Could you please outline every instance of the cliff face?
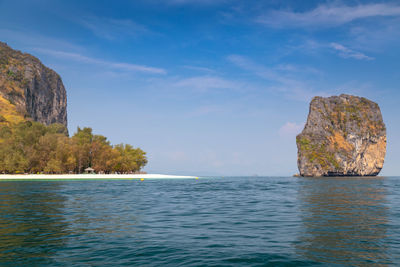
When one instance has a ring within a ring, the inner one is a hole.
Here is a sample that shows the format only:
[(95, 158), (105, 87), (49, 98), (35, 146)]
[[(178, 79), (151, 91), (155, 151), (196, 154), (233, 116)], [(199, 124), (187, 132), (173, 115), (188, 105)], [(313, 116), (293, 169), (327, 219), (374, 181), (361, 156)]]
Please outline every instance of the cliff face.
[(12, 49), (4, 43), (0, 42), (0, 121), (17, 122), (29, 118), (47, 125), (54, 123), (60, 123), (67, 127), (67, 111), (66, 107), (67, 103), (66, 91), (59, 75), (52, 70), (46, 67), (35, 57)]
[(386, 149), (386, 128), (384, 124), (379, 106), (375, 103), (365, 98), (342, 94), (342, 95), (325, 98), (321, 97), (316, 97), (311, 101), (309, 114), (304, 130), (296, 138), (298, 150), (298, 167), (301, 176), (373, 176), (378, 175), (383, 166)]

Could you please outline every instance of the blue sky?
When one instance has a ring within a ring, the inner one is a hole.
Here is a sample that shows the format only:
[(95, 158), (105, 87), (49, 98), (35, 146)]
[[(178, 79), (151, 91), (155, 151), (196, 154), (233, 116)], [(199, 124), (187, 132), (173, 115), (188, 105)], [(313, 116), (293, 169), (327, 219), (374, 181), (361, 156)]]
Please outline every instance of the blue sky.
[(301, 131), (307, 117), (309, 101), (315, 95), (326, 96), (344, 93), (365, 96), (380, 104), (388, 132), (388, 150), (383, 175), (398, 175), (400, 158), (399, 126), (400, 44), (400, 4), (395, 1), (273, 1), (197, 0), (77, 1), (18, 1), (0, 0), (0, 39), (16, 49), (33, 54), (60, 74), (67, 89), (69, 129), (72, 134), (78, 126), (90, 126), (97, 133), (107, 136), (112, 143), (129, 143), (148, 151), (149, 163), (145, 170), (149, 172), (206, 175), (290, 175), (297, 172), (295, 136)]

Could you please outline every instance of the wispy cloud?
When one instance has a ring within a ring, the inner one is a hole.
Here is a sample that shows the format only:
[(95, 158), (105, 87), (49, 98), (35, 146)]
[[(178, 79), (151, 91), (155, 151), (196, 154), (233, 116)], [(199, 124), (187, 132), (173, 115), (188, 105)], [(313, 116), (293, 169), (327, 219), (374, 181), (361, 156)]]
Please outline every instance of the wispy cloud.
[(151, 67), (147, 66), (121, 62), (116, 62), (108, 61), (90, 57), (76, 53), (46, 49), (37, 48), (36, 51), (45, 54), (57, 57), (75, 61), (83, 63), (97, 65), (103, 67), (109, 68), (116, 69), (128, 72), (140, 72), (156, 74), (166, 74), (166, 70), (159, 68)]
[(279, 130), (278, 132), (280, 136), (285, 137), (291, 137), (295, 136), (300, 133), (304, 126), (304, 123), (300, 123), (288, 122), (282, 126)]
[(332, 48), (337, 51), (338, 51), (339, 55), (340, 56), (344, 58), (352, 58), (360, 60), (372, 60), (375, 58), (371, 57), (370, 57), (362, 53), (348, 48), (340, 44), (336, 43), (331, 43), (330, 46)]
[(290, 64), (280, 64), (273, 68), (279, 71), (284, 71), (296, 73), (306, 73), (314, 75), (322, 75), (322, 74), (321, 70), (319, 70), (313, 67), (307, 66), (302, 66)]
[(184, 65), (186, 66), (182, 66), (186, 69), (197, 71), (204, 72), (212, 73), (216, 71), (212, 69), (207, 67), (194, 66), (188, 65)]
[(382, 21), (373, 25), (365, 25), (359, 24), (354, 26), (350, 28), (349, 33), (349, 37), (351, 38), (351, 42), (352, 48), (362, 49), (364, 51), (369, 51), (381, 53), (385, 53), (389, 49), (395, 48), (399, 47), (400, 41), (398, 37), (400, 34), (400, 17), (396, 17)]
[(243, 56), (237, 55), (230, 55), (227, 59), (235, 65), (260, 77), (270, 82), (271, 83), (267, 88), (272, 91), (283, 93), (289, 98), (296, 99), (294, 100), (308, 101), (315, 95), (321, 95), (325, 96), (327, 93), (319, 91), (313, 90), (313, 86), (308, 82), (304, 80), (296, 78), (287, 74), (289, 69), (285, 69), (284, 71), (278, 71), (279, 67), (275, 68), (269, 68), (265, 66), (258, 64), (251, 60)]
[(133, 21), (129, 19), (118, 19), (103, 17), (90, 16), (79, 20), (78, 23), (86, 28), (91, 31), (97, 36), (104, 39), (112, 40), (121, 38), (126, 37), (133, 37), (145, 33), (150, 32), (146, 27)]
[(205, 92), (211, 89), (239, 89), (241, 85), (236, 82), (229, 80), (216, 76), (197, 76), (195, 77), (194, 77), (187, 78), (180, 80), (173, 85), (176, 87), (183, 87), (191, 89), (194, 89), (201, 92)]
[(269, 27), (284, 28), (315, 27), (332, 27), (342, 25), (356, 20), (374, 17), (387, 17), (400, 16), (400, 6), (394, 4), (384, 3), (382, 4), (363, 4), (354, 6), (338, 5), (321, 5), (312, 10), (305, 12), (299, 12), (279, 10), (271, 11), (257, 18), (256, 21)]
[[(350, 58), (360, 60), (374, 60), (375, 58), (367, 55), (361, 52), (354, 49), (348, 47), (337, 42), (327, 42), (312, 40), (308, 39), (294, 46), (286, 46), (286, 55), (295, 53), (299, 53), (317, 56), (328, 53), (332, 53), (332, 50), (339, 56), (343, 58)], [(359, 42), (353, 41), (347, 41), (347, 43), (351, 43), (352, 47), (356, 45), (358, 49), (368, 49), (368, 44), (356, 44)], [(313, 72), (317, 74), (322, 72), (320, 70), (310, 67), (303, 67), (297, 69), (301, 71)], [(291, 66), (289, 65), (286, 70), (290, 70)], [(283, 68), (287, 67), (284, 64)]]
[(84, 48), (80, 46), (63, 39), (55, 38), (43, 35), (39, 32), (26, 31), (23, 27), (16, 30), (13, 30), (4, 28), (0, 28), (0, 35), (3, 40), (9, 40), (13, 41), (9, 44), (12, 45), (17, 44), (25, 50), (23, 51), (28, 51), (35, 47), (39, 47), (43, 48), (48, 47), (57, 47), (58, 49), (80, 51)]

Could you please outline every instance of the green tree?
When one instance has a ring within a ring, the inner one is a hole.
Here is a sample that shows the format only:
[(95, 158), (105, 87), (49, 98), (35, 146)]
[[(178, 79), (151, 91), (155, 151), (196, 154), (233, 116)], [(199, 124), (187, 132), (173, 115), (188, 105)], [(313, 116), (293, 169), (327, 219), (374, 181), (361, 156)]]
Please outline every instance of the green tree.
[(44, 171), (45, 173), (56, 174), (63, 173), (63, 171), (64, 169), (61, 161), (55, 158), (51, 158), (47, 163), (45, 169), (44, 167)]
[(147, 164), (147, 159), (145, 155), (146, 153), (139, 148), (135, 149), (131, 145), (127, 144), (119, 144), (114, 147), (116, 151), (120, 152), (120, 157), (118, 157), (118, 159), (114, 168), (115, 171), (127, 173), (125, 172), (134, 172), (138, 171)]
[(63, 125), (59, 123), (55, 123), (50, 125), (47, 127), (47, 132), (49, 133), (58, 134), (62, 134), (66, 136), (68, 136), (68, 129)]
[(92, 154), (91, 166), (98, 172), (110, 173), (110, 162), (113, 158), (112, 147), (106, 137), (99, 135), (95, 135), (94, 134), (93, 139), (91, 146), (91, 156)]
[(52, 173), (67, 173), (71, 172), (80, 173), (86, 168), (90, 166), (99, 172), (109, 173), (114, 172), (134, 172), (139, 170), (147, 164), (146, 153), (139, 148), (135, 148), (130, 145), (119, 144), (113, 147), (107, 139), (107, 138), (101, 135), (94, 135), (91, 128), (86, 127), (82, 129), (78, 127), (77, 131), (70, 139), (66, 128), (60, 124), (54, 124), (47, 126), (37, 122), (26, 121), (16, 124), (6, 124), (0, 125), (0, 173), (19, 173), (26, 172), (35, 173), (39, 172)]
[(77, 131), (72, 138), (74, 142), (74, 147), (75, 157), (77, 160), (77, 172), (81, 174), (84, 170), (84, 169), (90, 166), (91, 166), (92, 156), (92, 145), (93, 137), (92, 128), (90, 128), (86, 127), (82, 129), (78, 127)]

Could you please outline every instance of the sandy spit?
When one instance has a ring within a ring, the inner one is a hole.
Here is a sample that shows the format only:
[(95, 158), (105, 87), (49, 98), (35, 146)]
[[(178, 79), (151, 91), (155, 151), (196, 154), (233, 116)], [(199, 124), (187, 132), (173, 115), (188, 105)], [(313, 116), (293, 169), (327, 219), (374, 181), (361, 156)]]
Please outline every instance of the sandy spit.
[(37, 179), (56, 180), (82, 179), (84, 180), (97, 179), (199, 179), (195, 176), (180, 176), (174, 175), (152, 174), (14, 174), (10, 175), (6, 174), (0, 174), (0, 180), (33, 180)]

